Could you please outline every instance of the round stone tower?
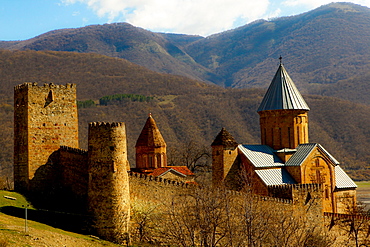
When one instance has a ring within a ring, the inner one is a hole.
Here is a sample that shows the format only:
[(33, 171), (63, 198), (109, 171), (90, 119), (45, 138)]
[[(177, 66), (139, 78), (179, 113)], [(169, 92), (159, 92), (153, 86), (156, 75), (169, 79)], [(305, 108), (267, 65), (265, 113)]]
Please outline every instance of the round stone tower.
[(125, 123), (89, 123), (89, 130), (88, 138), (89, 174), (88, 197), (88, 208), (93, 220), (92, 225), (95, 230), (97, 235), (109, 241), (120, 243), (125, 243), (128, 239), (128, 226), (130, 215), (130, 208), (129, 185), (127, 169), (128, 165)]

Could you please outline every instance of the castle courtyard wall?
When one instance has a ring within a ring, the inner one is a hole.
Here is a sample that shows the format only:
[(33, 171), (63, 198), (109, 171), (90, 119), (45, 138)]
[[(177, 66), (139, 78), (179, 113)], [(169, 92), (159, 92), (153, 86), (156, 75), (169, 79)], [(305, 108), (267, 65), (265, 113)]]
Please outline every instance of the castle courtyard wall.
[(67, 190), (73, 194), (77, 197), (86, 200), (88, 187), (88, 177), (89, 179), (88, 170), (88, 152), (85, 150), (73, 148), (62, 146), (59, 151), (59, 169), (60, 179), (59, 183), (62, 185), (64, 190)]

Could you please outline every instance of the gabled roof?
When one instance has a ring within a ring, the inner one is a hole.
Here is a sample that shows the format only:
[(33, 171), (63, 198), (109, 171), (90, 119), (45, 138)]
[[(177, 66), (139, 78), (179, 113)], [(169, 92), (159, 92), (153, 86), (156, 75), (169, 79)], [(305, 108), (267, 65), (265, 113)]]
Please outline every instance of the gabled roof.
[(212, 146), (219, 146), (232, 147), (234, 148), (238, 146), (238, 144), (230, 133), (224, 128), (222, 128), (211, 145)]
[(180, 176), (184, 177), (187, 176), (192, 176), (195, 174), (189, 170), (186, 166), (166, 166), (168, 167), (164, 167), (156, 168), (152, 173), (148, 174), (157, 177), (162, 176), (169, 172), (172, 172), (179, 175)]
[(282, 64), (281, 63), (266, 93), (257, 111), (258, 112), (268, 110), (298, 109), (310, 110), (307, 104), (298, 90)]
[(339, 163), (334, 157), (319, 144), (317, 143), (309, 143), (305, 144), (300, 144), (297, 148), (297, 150), (290, 158), (286, 163), (285, 166), (301, 166), (301, 165), (306, 159), (309, 155), (316, 147), (328, 157), (334, 164), (334, 165), (338, 165)]
[(284, 164), (279, 157), (275, 154), (273, 149), (270, 147), (266, 145), (239, 145), (238, 147), (239, 149), (246, 157), (252, 164), (254, 167), (259, 168), (276, 167), (280, 167), (284, 166)]
[(317, 148), (335, 165), (335, 170), (336, 188), (340, 189), (343, 188), (356, 188), (357, 186), (349, 176), (341, 169), (337, 160), (318, 143), (309, 143), (307, 144), (301, 144), (297, 147), (296, 151), (285, 164), (281, 161), (272, 148), (266, 145), (239, 145), (238, 148), (241, 152), (252, 164), (256, 168), (255, 172), (266, 185), (295, 184), (296, 182), (285, 169), (286, 166), (301, 166), (315, 148)]
[(267, 186), (273, 185), (292, 184), (296, 184), (296, 182), (287, 171), (283, 168), (277, 168), (273, 169), (267, 169), (257, 170), (255, 171), (256, 173)]
[(161, 147), (166, 146), (166, 144), (151, 114), (150, 114), (140, 134), (135, 146), (136, 147), (140, 146), (141, 147), (145, 146), (146, 147)]
[(336, 187), (337, 188), (341, 189), (346, 188), (357, 188), (357, 186), (354, 182), (342, 169), (338, 164), (335, 168)]

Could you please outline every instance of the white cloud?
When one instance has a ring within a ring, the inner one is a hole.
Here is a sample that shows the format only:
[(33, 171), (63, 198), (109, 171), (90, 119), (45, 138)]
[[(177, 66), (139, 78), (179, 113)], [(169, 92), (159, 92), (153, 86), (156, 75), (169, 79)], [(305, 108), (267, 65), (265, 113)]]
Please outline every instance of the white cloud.
[[(205, 36), (233, 28), (237, 25), (239, 26), (261, 18), (267, 19), (282, 16), (287, 16), (302, 13), (332, 2), (334, 0), (232, 0), (234, 1), (226, 0), (58, 0), (65, 4), (70, 4), (81, 3), (86, 5), (96, 13), (100, 18), (105, 18), (107, 23), (116, 22), (128, 22), (136, 26), (154, 31), (190, 34), (197, 34)], [(351, 2), (365, 6), (370, 6), (370, 0), (346, 0)]]
[(260, 0), (256, 1), (242, 0), (235, 0), (231, 1), (227, 0), (61, 0), (66, 4), (73, 4), (78, 2), (86, 4), (95, 11), (98, 16), (107, 18), (108, 22), (126, 21), (134, 25), (155, 31), (164, 31), (188, 34), (197, 34), (206, 36), (210, 34), (233, 28), (234, 21), (241, 20), (246, 23), (265, 16), (269, 5), (269, 0)]
[[(334, 2), (336, 2), (332, 0), (285, 0), (287, 1), (283, 1), (283, 5), (289, 6), (292, 7), (303, 6), (301, 5), (306, 6), (310, 8), (314, 8), (327, 4)], [(354, 0), (350, 1), (344, 1), (346, 2), (350, 2), (361, 5), (366, 6), (370, 6), (370, 0)]]

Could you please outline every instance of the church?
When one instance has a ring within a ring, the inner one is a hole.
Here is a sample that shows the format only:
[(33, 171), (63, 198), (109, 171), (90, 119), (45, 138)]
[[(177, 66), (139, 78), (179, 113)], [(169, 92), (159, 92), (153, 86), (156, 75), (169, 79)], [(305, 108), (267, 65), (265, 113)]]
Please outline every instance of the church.
[[(239, 191), (247, 186), (255, 193), (264, 196), (271, 196), (289, 199), (289, 193), (281, 193), (283, 187), (289, 192), (289, 187), (297, 185), (307, 185), (314, 184), (322, 186), (323, 212), (334, 213), (345, 213), (348, 208), (356, 205), (356, 185), (340, 166), (339, 162), (319, 143), (310, 143), (308, 131), (308, 113), (310, 109), (300, 93), (281, 62), (278, 69), (257, 111), (260, 117), (261, 145), (246, 145), (237, 143), (231, 134), (224, 127), (218, 134), (212, 144), (212, 183), (216, 186), (224, 184), (229, 188)], [(279, 193), (276, 193), (276, 188), (281, 188)]]

